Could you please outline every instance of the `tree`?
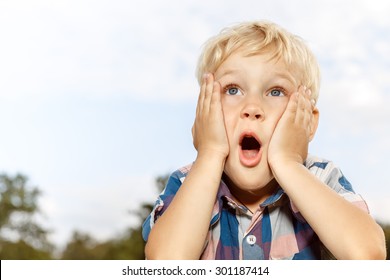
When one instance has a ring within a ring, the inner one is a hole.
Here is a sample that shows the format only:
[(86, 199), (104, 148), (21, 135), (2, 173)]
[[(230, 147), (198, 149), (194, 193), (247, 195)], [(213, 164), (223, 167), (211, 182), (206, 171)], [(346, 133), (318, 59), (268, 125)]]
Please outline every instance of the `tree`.
[[(134, 211), (130, 211), (130, 213), (138, 217), (140, 223), (137, 227), (133, 228), (129, 228), (125, 236), (117, 241), (116, 246), (115, 254), (111, 255), (109, 259), (127, 259), (140, 260), (145, 259), (144, 249), (145, 243), (142, 237), (142, 223), (148, 216), (152, 210), (155, 204), (147, 202), (142, 204), (138, 210)], [(157, 191), (159, 193), (163, 190), (167, 182), (169, 175), (161, 175), (163, 176), (158, 176), (155, 180)]]
[(99, 244), (88, 234), (82, 233), (75, 231), (72, 236), (71, 240), (70, 240), (62, 254), (62, 259), (73, 260), (88, 260), (99, 259), (99, 256), (96, 256), (96, 252), (94, 255), (93, 249)]
[[(139, 223), (137, 226), (128, 228), (123, 234), (122, 236), (105, 241), (100, 243), (93, 239), (90, 235), (85, 233), (75, 232), (62, 253), (61, 259), (72, 260), (70, 259), (79, 260), (83, 259), (102, 260), (140, 260), (145, 259), (144, 249), (145, 243), (142, 237), (142, 224), (152, 210), (154, 205), (148, 202), (142, 204), (138, 210), (128, 212), (138, 217)], [(165, 186), (168, 178), (168, 174), (163, 176), (158, 176), (155, 181), (158, 192), (161, 192)]]
[(0, 259), (50, 259), (53, 246), (47, 239), (48, 231), (38, 224), (33, 218), (40, 212), (37, 200), (41, 192), (35, 187), (30, 187), (27, 183), (28, 180), (26, 176), (19, 174), (13, 177), (4, 174), (0, 174)]
[[(142, 238), (142, 224), (154, 207), (153, 203), (146, 202), (142, 204), (138, 210), (130, 211), (130, 214), (134, 215), (139, 218), (139, 225), (127, 229), (122, 236), (111, 239), (100, 243), (98, 242), (88, 234), (82, 233), (76, 231), (73, 235), (62, 254), (61, 259), (73, 259), (80, 260), (84, 259), (99, 260), (140, 260), (145, 259), (144, 249), (145, 243)], [(164, 175), (156, 177), (155, 182), (158, 193), (160, 193), (164, 188), (170, 175)], [(386, 243), (390, 245), (390, 225), (381, 225), (385, 233), (386, 239)], [(390, 259), (390, 249), (388, 245), (387, 250), (387, 259)]]

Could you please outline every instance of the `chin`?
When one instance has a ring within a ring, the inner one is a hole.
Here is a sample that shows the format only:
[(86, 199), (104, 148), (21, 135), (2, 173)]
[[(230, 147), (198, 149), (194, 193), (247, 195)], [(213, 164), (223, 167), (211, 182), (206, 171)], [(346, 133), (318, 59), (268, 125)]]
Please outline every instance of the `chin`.
[(264, 177), (263, 179), (255, 180), (250, 180), (244, 179), (239, 181), (242, 181), (237, 185), (240, 189), (250, 191), (257, 191), (262, 189), (268, 185), (272, 180), (271, 178), (268, 180), (264, 180)]
[(227, 184), (239, 189), (249, 191), (257, 191), (267, 186), (274, 178), (270, 172), (262, 172), (259, 170), (253, 169), (251, 170), (239, 171), (238, 174), (231, 173), (226, 169), (225, 174), (227, 176), (228, 180)]

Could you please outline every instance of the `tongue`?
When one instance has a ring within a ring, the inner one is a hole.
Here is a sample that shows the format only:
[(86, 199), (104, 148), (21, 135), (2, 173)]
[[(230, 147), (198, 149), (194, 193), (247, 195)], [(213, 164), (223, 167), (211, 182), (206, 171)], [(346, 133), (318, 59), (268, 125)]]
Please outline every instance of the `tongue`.
[(256, 149), (252, 150), (242, 150), (242, 152), (245, 158), (255, 158), (258, 153), (258, 150)]

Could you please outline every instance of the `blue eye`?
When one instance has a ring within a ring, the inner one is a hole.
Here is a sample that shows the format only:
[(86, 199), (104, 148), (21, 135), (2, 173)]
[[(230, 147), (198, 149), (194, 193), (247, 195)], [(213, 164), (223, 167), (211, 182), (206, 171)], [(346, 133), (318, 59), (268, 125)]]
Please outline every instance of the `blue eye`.
[(278, 97), (279, 96), (285, 96), (284, 92), (282, 90), (278, 89), (274, 89), (270, 91), (269, 95), (272, 96)]
[(233, 95), (235, 95), (240, 91), (236, 88), (231, 88), (227, 90), (228, 94)]
[(229, 95), (241, 95), (241, 93), (238, 87), (234, 85), (229, 85), (224, 88), (224, 92)]

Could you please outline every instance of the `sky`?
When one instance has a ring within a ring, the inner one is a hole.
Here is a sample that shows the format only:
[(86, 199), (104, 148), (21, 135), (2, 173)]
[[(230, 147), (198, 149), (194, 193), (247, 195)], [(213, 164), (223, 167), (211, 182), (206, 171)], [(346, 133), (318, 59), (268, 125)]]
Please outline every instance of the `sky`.
[(21, 173), (29, 177), (29, 185), (38, 187), (42, 192), (39, 202), (43, 214), (40, 218), (43, 224), (52, 230), (50, 237), (53, 242), (64, 245), (75, 229), (88, 233), (100, 240), (113, 237), (139, 221), (128, 212), (137, 209), (142, 202), (153, 203), (158, 194), (155, 185), (155, 179), (193, 161), (196, 155), (191, 134), (199, 88), (195, 78), (195, 67), (203, 43), (225, 27), (242, 21), (266, 19), (275, 22), (303, 38), (314, 52), (320, 64), (322, 78), (319, 102), (320, 122), (316, 136), (310, 147), (310, 153), (332, 160), (339, 166), (356, 191), (365, 198), (375, 219), (390, 224), (390, 181), (388, 160), (390, 156), (390, 39), (390, 2), (377, 0), (364, 1), (354, 0), (287, 1), (231, 0), (202, 1), (194, 0), (136, 1), (118, 0), (0, 0), (0, 173), (11, 175)]

